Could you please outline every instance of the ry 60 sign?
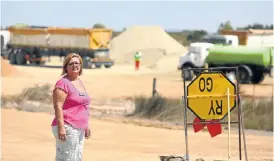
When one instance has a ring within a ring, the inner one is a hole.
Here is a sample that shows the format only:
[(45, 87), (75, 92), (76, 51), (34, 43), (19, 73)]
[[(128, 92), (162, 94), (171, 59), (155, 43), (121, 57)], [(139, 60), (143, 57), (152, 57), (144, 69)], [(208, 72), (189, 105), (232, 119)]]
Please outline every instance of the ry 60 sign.
[(219, 72), (215, 72), (211, 73), (206, 72), (202, 73), (198, 76), (188, 85), (187, 90), (187, 98), (188, 96), (187, 107), (200, 119), (209, 120), (216, 119), (221, 120), (226, 116), (228, 112), (228, 107), (227, 90), (229, 87), (229, 93), (230, 97), (229, 102), (230, 110), (231, 112), (235, 106), (236, 108), (236, 100), (235, 95), (236, 93), (235, 86), (223, 73)]

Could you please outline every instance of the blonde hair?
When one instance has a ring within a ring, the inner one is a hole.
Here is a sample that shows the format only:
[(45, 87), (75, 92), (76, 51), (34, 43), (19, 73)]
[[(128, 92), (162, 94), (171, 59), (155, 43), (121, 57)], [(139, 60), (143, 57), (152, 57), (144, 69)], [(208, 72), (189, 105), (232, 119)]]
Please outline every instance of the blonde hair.
[(76, 53), (69, 53), (65, 59), (63, 63), (62, 71), (61, 75), (63, 75), (67, 73), (67, 70), (66, 69), (68, 64), (71, 60), (71, 59), (75, 57), (79, 59), (80, 61), (81, 68), (79, 74), (79, 76), (82, 75), (83, 63), (83, 61), (80, 55)]

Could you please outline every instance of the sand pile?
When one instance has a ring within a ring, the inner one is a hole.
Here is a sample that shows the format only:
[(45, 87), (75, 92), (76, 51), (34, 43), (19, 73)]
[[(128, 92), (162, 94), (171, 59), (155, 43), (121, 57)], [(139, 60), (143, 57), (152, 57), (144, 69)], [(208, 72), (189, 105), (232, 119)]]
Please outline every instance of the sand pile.
[(8, 76), (12, 74), (15, 74), (16, 72), (15, 66), (14, 68), (11, 64), (9, 64), (8, 60), (4, 60), (1, 56), (1, 76), (4, 77)]
[(164, 29), (158, 26), (133, 26), (128, 28), (122, 33), (118, 36), (113, 39), (110, 43), (110, 54), (114, 59), (116, 64), (132, 64), (134, 60), (133, 56), (136, 51), (139, 51), (143, 53), (142, 64), (148, 66), (152, 66), (156, 64), (156, 62), (162, 59), (165, 59), (166, 56), (175, 55), (179, 55), (185, 52), (187, 49), (174, 39), (166, 33)]

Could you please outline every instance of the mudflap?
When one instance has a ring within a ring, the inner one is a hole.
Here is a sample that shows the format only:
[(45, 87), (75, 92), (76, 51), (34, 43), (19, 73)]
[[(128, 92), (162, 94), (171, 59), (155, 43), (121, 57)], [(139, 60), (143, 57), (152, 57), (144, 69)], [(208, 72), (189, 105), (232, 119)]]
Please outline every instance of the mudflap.
[(272, 77), (274, 76), (274, 67), (273, 65), (270, 69), (269, 76)]
[(183, 161), (187, 160), (183, 157), (175, 155), (172, 155), (168, 156), (158, 156), (160, 157), (160, 161)]
[(46, 58), (44, 56), (39, 58), (30, 58), (29, 54), (28, 56), (27, 54), (25, 58), (31, 63), (34, 63), (38, 65), (44, 65), (46, 62)]
[(92, 62), (92, 64), (94, 64), (96, 68), (100, 68), (102, 66), (106, 66), (104, 67), (109, 68), (114, 65), (114, 62)]

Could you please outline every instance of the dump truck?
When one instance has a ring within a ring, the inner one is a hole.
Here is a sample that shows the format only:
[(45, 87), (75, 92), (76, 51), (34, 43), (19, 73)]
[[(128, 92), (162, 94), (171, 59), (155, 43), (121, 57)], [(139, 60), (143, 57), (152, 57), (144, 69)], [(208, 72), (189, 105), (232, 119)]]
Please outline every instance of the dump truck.
[(54, 56), (65, 56), (69, 53), (78, 53), (83, 59), (83, 64), (84, 68), (88, 68), (94, 66), (99, 69), (102, 66), (109, 68), (114, 65), (114, 61), (110, 57), (108, 44), (111, 39), (112, 35), (112, 30), (104, 28), (95, 29), (81, 28), (72, 28), (54, 27), (32, 26), (26, 27), (9, 27), (8, 30), (10, 36), (7, 45), (8, 54), (5, 56), (9, 60), (11, 64), (25, 65), (26, 64), (32, 64), (34, 63), (38, 65), (45, 64), (47, 57)]
[[(236, 47), (230, 46), (216, 46), (211, 47), (208, 51), (208, 55), (205, 60), (209, 67), (239, 67), (238, 69), (239, 79), (240, 83), (244, 84), (248, 84), (250, 83), (254, 84), (258, 84), (263, 81), (266, 74), (269, 74), (273, 78), (273, 47), (250, 47), (241, 45)], [(232, 72), (231, 69), (223, 69), (222, 72), (227, 73)]]

